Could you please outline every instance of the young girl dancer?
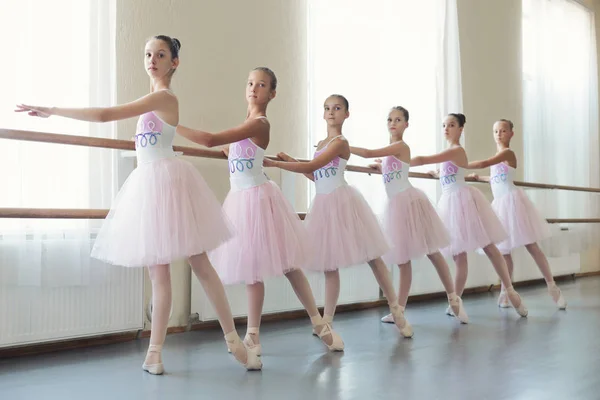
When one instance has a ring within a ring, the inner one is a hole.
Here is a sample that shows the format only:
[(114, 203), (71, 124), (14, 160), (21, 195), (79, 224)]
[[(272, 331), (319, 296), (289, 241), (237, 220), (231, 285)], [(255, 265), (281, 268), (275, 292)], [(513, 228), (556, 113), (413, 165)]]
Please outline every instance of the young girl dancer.
[(237, 359), (248, 369), (260, 369), (262, 365), (256, 354), (248, 350), (238, 336), (222, 283), (209, 261), (206, 253), (229, 239), (231, 235), (219, 203), (201, 176), (191, 164), (175, 157), (172, 146), (179, 115), (178, 99), (170, 89), (172, 77), (179, 65), (180, 41), (160, 34), (150, 39), (145, 46), (145, 68), (151, 80), (151, 93), (130, 103), (113, 107), (74, 109), (20, 105), (16, 111), (28, 112), (31, 116), (48, 117), (53, 115), (93, 122), (115, 121), (139, 116), (135, 139), (138, 165), (121, 188), (97, 237), (91, 256), (112, 264), (130, 267), (147, 266), (152, 283), (153, 303), (150, 344), (143, 368), (147, 372), (158, 375), (165, 372), (160, 352), (165, 339), (172, 298), (170, 276), (170, 263), (178, 258), (188, 258), (190, 264), (216, 310), (227, 344)]
[[(388, 199), (385, 210), (382, 223), (385, 235), (392, 244), (392, 248), (382, 259), (388, 264), (398, 264), (400, 271), (400, 282), (398, 298), (400, 306), (406, 307), (412, 279), (412, 267), (411, 260), (427, 256), (435, 267), (447, 293), (450, 307), (462, 323), (468, 323), (468, 317), (462, 306), (462, 300), (456, 295), (452, 278), (447, 262), (438, 250), (450, 245), (450, 238), (442, 222), (425, 193), (413, 187), (409, 182), (410, 148), (403, 140), (403, 134), (409, 123), (409, 113), (405, 108), (398, 106), (391, 109), (388, 116), (387, 123), (390, 139), (390, 145), (379, 149), (371, 150), (350, 146), (351, 153), (366, 158), (383, 157), (383, 160), (376, 160), (376, 164), (370, 166), (381, 170)], [(382, 318), (382, 322), (393, 323), (393, 316), (390, 314)]]
[(342, 135), (343, 122), (349, 117), (348, 102), (342, 95), (333, 95), (325, 100), (323, 117), (327, 123), (327, 138), (319, 143), (313, 160), (309, 162), (300, 162), (283, 153), (278, 156), (285, 161), (264, 160), (266, 165), (304, 174), (315, 182), (317, 193), (306, 219), (311, 251), (307, 268), (324, 272), (326, 283), (326, 294), (324, 314), (323, 318), (328, 322), (332, 322), (340, 291), (339, 268), (360, 264), (368, 262), (387, 300), (395, 323), (404, 337), (412, 337), (413, 333), (411, 325), (404, 318), (404, 307), (398, 304), (387, 268), (380, 257), (390, 249), (374, 214), (361, 194), (354, 188), (348, 185), (344, 178), (344, 170), (350, 155), (349, 143)]
[(248, 106), (246, 120), (240, 126), (213, 134), (180, 126), (177, 131), (190, 140), (209, 147), (229, 144), (228, 152), (231, 189), (224, 203), (224, 210), (236, 228), (236, 237), (209, 254), (224, 284), (245, 283), (248, 297), (248, 327), (244, 343), (261, 354), (259, 331), (264, 300), (264, 282), (265, 278), (286, 275), (296, 294), (308, 313), (315, 331), (327, 347), (333, 351), (341, 351), (344, 347), (343, 341), (322, 318), (319, 312), (307, 278), (298, 267), (303, 264), (308, 250), (306, 233), (301, 221), (277, 185), (268, 179), (263, 172), (263, 161), (265, 152), (270, 140), (270, 125), (266, 116), (267, 106), (276, 94), (277, 78), (269, 68), (259, 67), (250, 72), (246, 88)]
[[(509, 235), (506, 240), (498, 244), (498, 248), (504, 256), (511, 278), (513, 273), (514, 265), (511, 253), (513, 249), (524, 246), (533, 258), (546, 281), (550, 296), (560, 309), (566, 309), (567, 304), (554, 280), (548, 261), (537, 242), (552, 235), (548, 225), (540, 215), (522, 189), (516, 187), (513, 182), (517, 164), (516, 154), (510, 149), (510, 141), (514, 134), (512, 121), (503, 119), (496, 122), (493, 126), (493, 134), (497, 149), (497, 154), (486, 160), (475, 161), (468, 164), (468, 169), (478, 169), (490, 167), (490, 183), (494, 198), (492, 207)], [(505, 286), (503, 282), (497, 305), (503, 308), (509, 307)]]
[[(456, 264), (457, 271), (455, 281), (455, 291), (461, 296), (467, 280), (468, 268), (467, 253), (482, 248), (489, 259), (506, 288), (507, 296), (519, 315), (523, 317), (527, 316), (528, 312), (521, 298), (512, 286), (507, 266), (495, 243), (499, 243), (506, 239), (507, 235), (488, 202), (480, 191), (466, 184), (464, 169), (469, 165), (466, 153), (459, 142), (467, 118), (462, 114), (449, 114), (443, 122), (444, 134), (449, 145), (448, 149), (435, 155), (415, 157), (411, 161), (411, 166), (417, 166), (436, 163), (441, 163), (439, 177), (443, 193), (438, 203), (440, 216), (451, 235), (451, 244), (441, 251), (446, 256), (452, 255)], [(446, 312), (451, 315), (451, 309)]]

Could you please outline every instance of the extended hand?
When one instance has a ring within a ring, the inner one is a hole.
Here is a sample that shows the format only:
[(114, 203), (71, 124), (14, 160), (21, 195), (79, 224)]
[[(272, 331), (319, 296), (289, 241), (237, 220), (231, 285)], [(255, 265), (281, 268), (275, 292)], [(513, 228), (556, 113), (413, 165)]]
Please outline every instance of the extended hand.
[(373, 164), (371, 164), (367, 165), (371, 168), (378, 170), (380, 172), (382, 172), (382, 160), (380, 159), (375, 159)]
[(276, 162), (268, 158), (264, 158), (263, 161), (263, 166), (266, 167), (276, 167)]
[(284, 152), (279, 152), (277, 155), (277, 157), (284, 161), (289, 161), (293, 158), (286, 153)]
[(43, 118), (48, 118), (51, 114), (50, 107), (33, 106), (21, 104), (16, 106), (18, 108), (13, 111), (18, 112), (26, 112), (31, 116), (35, 116)]

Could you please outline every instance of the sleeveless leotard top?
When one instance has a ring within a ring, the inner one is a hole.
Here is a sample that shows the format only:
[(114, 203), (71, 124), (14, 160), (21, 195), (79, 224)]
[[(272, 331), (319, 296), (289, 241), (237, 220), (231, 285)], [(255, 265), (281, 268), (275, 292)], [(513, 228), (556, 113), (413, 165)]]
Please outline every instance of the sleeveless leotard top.
[(382, 161), (382, 173), (384, 185), (387, 195), (390, 198), (399, 193), (404, 191), (412, 186), (409, 180), (409, 171), (410, 165), (400, 160), (394, 156), (385, 156)]
[[(338, 156), (337, 156), (326, 165), (313, 172), (313, 175), (317, 194), (327, 194), (332, 192), (336, 189), (347, 184), (344, 177), (344, 172), (348, 161)], [(331, 142), (336, 139), (341, 137), (341, 140), (346, 140), (342, 135), (332, 138), (321, 150), (315, 151), (313, 159), (315, 158), (324, 151)]]
[[(229, 149), (228, 162), (229, 166), (231, 190), (235, 191), (247, 189), (266, 183), (268, 179), (263, 170), (263, 163), (265, 150), (258, 146), (250, 139), (247, 138), (240, 141), (230, 144)], [(266, 121), (266, 117), (259, 117), (256, 119), (262, 119)]]

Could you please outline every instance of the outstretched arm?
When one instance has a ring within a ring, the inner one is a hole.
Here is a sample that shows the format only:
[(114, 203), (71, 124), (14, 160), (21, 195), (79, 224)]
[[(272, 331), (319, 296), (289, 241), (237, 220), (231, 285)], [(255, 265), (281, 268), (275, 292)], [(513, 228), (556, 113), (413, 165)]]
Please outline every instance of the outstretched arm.
[(335, 157), (339, 156), (347, 144), (341, 140), (337, 140), (330, 143), (324, 151), (311, 161), (305, 162), (294, 162), (276, 161), (265, 159), (265, 166), (270, 167), (276, 167), (290, 171), (305, 174), (312, 173), (332, 161)]
[[(281, 152), (277, 154), (277, 157), (285, 162), (299, 162), (298, 160), (292, 157), (286, 153), (285, 152)], [(304, 173), (305, 176), (312, 181), (314, 181), (314, 175), (311, 173)]]
[(506, 149), (487, 159), (475, 161), (469, 163), (467, 167), (469, 169), (479, 169), (486, 168), (493, 165), (509, 160), (514, 154), (511, 149)]
[(233, 143), (244, 139), (259, 136), (262, 134), (268, 134), (269, 128), (269, 124), (257, 119), (251, 119), (236, 127), (217, 133), (211, 133), (186, 127), (182, 125), (177, 125), (177, 133), (194, 142), (210, 148), (213, 147)]
[(350, 149), (351, 153), (359, 156), (365, 158), (373, 158), (390, 156), (400, 154), (405, 146), (398, 142), (378, 149), (369, 149), (358, 147), (351, 146)]
[(26, 112), (31, 116), (35, 116), (47, 118), (53, 115), (79, 120), (93, 122), (104, 122), (120, 120), (135, 117), (151, 111), (166, 111), (166, 107), (176, 105), (177, 98), (165, 90), (161, 90), (147, 95), (132, 102), (121, 105), (111, 107), (91, 108), (73, 108), (51, 107), (34, 106), (21, 104), (17, 106), (16, 112)]
[(452, 161), (463, 149), (459, 147), (455, 147), (443, 151), (434, 155), (426, 156), (418, 156), (411, 159), (410, 166), (418, 166), (430, 164), (435, 164), (447, 161)]

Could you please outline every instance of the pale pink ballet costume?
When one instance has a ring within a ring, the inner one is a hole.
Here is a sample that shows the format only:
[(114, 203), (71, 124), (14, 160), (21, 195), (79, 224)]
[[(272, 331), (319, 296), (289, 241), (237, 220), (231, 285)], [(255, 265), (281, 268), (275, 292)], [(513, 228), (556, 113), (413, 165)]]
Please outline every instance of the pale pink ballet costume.
[[(503, 255), (508, 255), (516, 248), (538, 242), (551, 236), (552, 233), (548, 223), (543, 219), (524, 191), (514, 185), (514, 176), (516, 169), (503, 162), (490, 167), (490, 183), (494, 198), (492, 207), (508, 234), (508, 238), (496, 246)], [(554, 283), (549, 285), (549, 292), (560, 309), (566, 309), (567, 304), (558, 286)], [(501, 290), (498, 301), (498, 305), (503, 308), (508, 308), (510, 304), (507, 299), (505, 291)]]
[[(384, 232), (392, 247), (390, 251), (382, 257), (387, 264), (403, 265), (411, 261), (436, 252), (450, 244), (450, 237), (442, 221), (425, 193), (411, 185), (409, 181), (409, 173), (410, 165), (392, 156), (386, 156), (382, 161), (382, 176), (388, 200), (385, 209), (382, 222)], [(457, 310), (460, 320), (464, 323), (468, 322), (468, 317), (462, 305), (462, 301), (457, 297), (450, 300)], [(393, 316), (389, 314), (381, 320), (387, 323), (394, 323)]]
[(382, 221), (383, 230), (391, 245), (391, 250), (382, 257), (386, 263), (401, 265), (413, 260), (436, 252), (440, 249), (450, 245), (450, 237), (443, 223), (425, 193), (411, 185), (409, 181), (409, 165), (393, 156), (387, 156), (382, 161), (382, 174), (387, 196), (387, 202)]
[(502, 254), (510, 254), (513, 249), (540, 241), (551, 236), (551, 231), (548, 224), (541, 216), (523, 190), (514, 185), (514, 175), (516, 170), (503, 162), (490, 167), (490, 183), (494, 198), (492, 207), (508, 234), (508, 238), (497, 245)]
[(507, 238), (507, 234), (488, 201), (480, 191), (466, 184), (464, 169), (448, 161), (441, 164), (439, 180), (442, 188), (442, 195), (438, 203), (439, 214), (451, 237), (450, 245), (442, 249), (442, 254), (447, 257), (454, 256), (462, 253), (474, 251), (492, 244), (500, 243)]
[(201, 254), (217, 247), (232, 237), (230, 227), (218, 201), (198, 171), (188, 162), (176, 157), (172, 147), (176, 129), (162, 120), (152, 111), (139, 117), (135, 138), (136, 153), (138, 165), (122, 186), (98, 235), (91, 253), (92, 257), (112, 264), (130, 267), (137, 267), (169, 264), (175, 260)]
[(224, 284), (234, 284), (238, 283), (253, 284), (262, 281), (267, 278), (280, 276), (301, 266), (305, 261), (305, 257), (308, 251), (306, 233), (301, 221), (277, 185), (268, 179), (263, 170), (263, 162), (265, 151), (247, 138), (231, 144), (229, 148), (229, 164), (231, 189), (223, 205), (224, 211), (234, 225), (236, 234), (231, 240), (209, 253), (209, 257)]
[[(345, 267), (362, 264), (382, 256), (390, 249), (375, 215), (362, 195), (345, 181), (344, 172), (348, 161), (337, 156), (329, 163), (313, 173), (316, 190), (316, 195), (306, 218), (310, 250), (308, 262), (304, 264), (306, 269), (317, 271), (332, 271)], [(322, 153), (329, 144), (314, 153), (315, 158)]]

